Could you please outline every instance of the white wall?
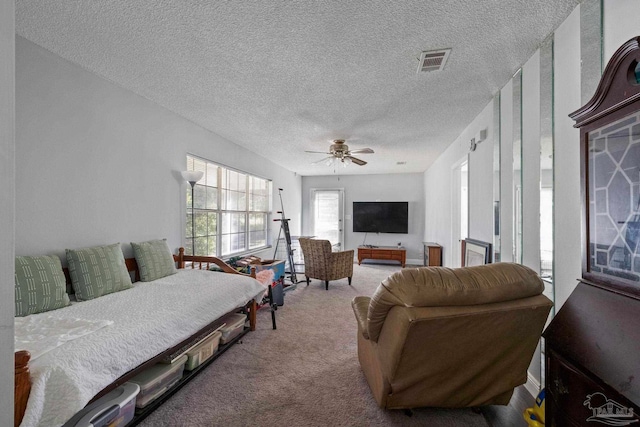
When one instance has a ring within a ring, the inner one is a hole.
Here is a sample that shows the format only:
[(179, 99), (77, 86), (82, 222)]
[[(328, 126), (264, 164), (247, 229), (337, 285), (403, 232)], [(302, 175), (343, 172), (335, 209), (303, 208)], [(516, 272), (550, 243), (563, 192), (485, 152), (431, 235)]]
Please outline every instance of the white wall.
[[(424, 208), (425, 202), (423, 188), (422, 173), (408, 174), (353, 175), (341, 176), (337, 175), (319, 176), (307, 176), (302, 178), (303, 231), (304, 235), (312, 235), (311, 200), (310, 192), (312, 188), (343, 188), (345, 196), (345, 216), (352, 215), (353, 201), (409, 201), (409, 234), (368, 233), (365, 243), (381, 246), (394, 246), (400, 241), (407, 251), (407, 262), (422, 264), (424, 225)], [(357, 257), (357, 247), (362, 244), (365, 233), (353, 233), (353, 224), (351, 219), (345, 219), (344, 225), (345, 249), (356, 249)]]
[[(182, 180), (180, 172), (186, 168), (186, 154), (190, 153), (243, 171), (274, 180), (274, 210), (278, 210), (277, 187), (285, 188), (286, 214), (292, 218), (292, 232), (300, 231), (300, 178), (269, 161), (145, 99), (75, 65), (18, 36), (16, 51), (16, 172), (16, 253), (20, 255), (53, 254), (64, 255), (64, 249), (121, 242), (126, 256), (131, 256), (130, 242), (166, 237), (171, 248), (175, 249), (182, 245), (184, 234), (184, 197), (188, 184)], [(262, 255), (272, 257), (271, 250)], [(277, 236), (277, 225), (271, 225)]]
[(578, 6), (555, 32), (554, 39), (554, 208), (556, 213), (554, 227), (554, 254), (555, 272), (554, 276), (555, 296), (555, 309), (557, 313), (577, 284), (577, 279), (581, 277), (581, 219), (579, 131), (573, 127), (574, 122), (567, 115), (581, 107), (580, 63), (580, 10)]
[(514, 197), (513, 182), (513, 116), (514, 112), (513, 107), (513, 79), (510, 79), (500, 92), (500, 102), (501, 106), (500, 111), (500, 129), (501, 135), (500, 142), (501, 146), (500, 165), (500, 172), (501, 176), (500, 185), (501, 189), (500, 196), (500, 227), (501, 249), (500, 260), (503, 262), (513, 262), (513, 203)]
[(522, 158), (527, 160), (523, 163), (522, 176), (522, 263), (540, 273), (540, 133), (540, 53), (538, 49), (535, 54), (525, 63), (522, 69)]
[[(452, 214), (451, 197), (453, 190), (451, 181), (452, 167), (462, 159), (468, 156), (469, 164), (469, 237), (491, 242), (493, 238), (493, 136), (493, 104), (491, 101), (474, 120), (424, 174), (425, 212), (425, 241), (437, 242), (443, 246), (443, 265), (451, 267), (458, 267), (454, 263), (454, 253), (460, 250), (459, 243), (453, 248), (452, 241)], [(487, 129), (487, 139), (478, 145), (477, 150), (469, 154), (469, 141), (478, 134), (481, 129)]]
[[(540, 273), (540, 135), (540, 52), (539, 50), (522, 66), (522, 152), (522, 206), (522, 263)], [(541, 377), (540, 348), (538, 347), (535, 352), (528, 370), (531, 375), (539, 381)]]
[(603, 32), (604, 36), (603, 45), (603, 51), (605, 64), (622, 44), (633, 37), (640, 36), (640, 1), (636, 0), (605, 0), (603, 6)]
[(443, 153), (424, 174), (425, 222), (425, 241), (436, 242), (442, 246), (443, 266), (452, 266), (454, 253), (459, 248), (452, 248), (452, 224), (453, 218), (452, 201), (453, 183), (451, 178), (453, 165), (457, 163), (467, 155), (467, 150), (462, 147), (459, 138), (446, 149)]
[(487, 138), (478, 145), (475, 151), (469, 153), (469, 228), (468, 237), (487, 242), (492, 242), (494, 233), (493, 224), (493, 160), (494, 156), (493, 135), (496, 130), (493, 127), (493, 102), (490, 102), (462, 134), (461, 145), (464, 145), (465, 139), (469, 141), (475, 134), (476, 138), (481, 129), (487, 129)]
[(15, 140), (14, 114), (15, 108), (14, 84), (15, 68), (14, 41), (14, 0), (0, 2), (0, 72), (0, 284), (0, 366), (4, 367), (0, 371), (0, 426), (13, 426), (14, 378), (13, 372), (14, 360), (13, 318), (14, 314), (14, 210), (15, 201), (14, 160)]

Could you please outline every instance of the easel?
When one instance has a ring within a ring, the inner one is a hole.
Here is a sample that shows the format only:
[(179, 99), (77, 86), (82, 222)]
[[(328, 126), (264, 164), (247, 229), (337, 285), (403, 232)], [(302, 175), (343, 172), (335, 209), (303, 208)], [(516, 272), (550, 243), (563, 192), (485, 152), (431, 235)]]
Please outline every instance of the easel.
[(281, 222), (281, 227), (279, 231), (278, 237), (276, 241), (276, 245), (274, 255), (274, 259), (276, 258), (280, 239), (282, 233), (284, 230), (286, 248), (287, 256), (287, 260), (291, 269), (289, 277), (293, 285), (298, 283), (295, 270), (295, 266), (293, 256), (293, 250), (291, 247), (291, 237), (288, 222), (290, 219), (286, 218), (285, 216), (281, 192), (284, 190), (279, 187), (279, 194), (281, 205), (281, 211), (276, 212), (282, 215), (280, 219), (275, 219), (273, 220)]

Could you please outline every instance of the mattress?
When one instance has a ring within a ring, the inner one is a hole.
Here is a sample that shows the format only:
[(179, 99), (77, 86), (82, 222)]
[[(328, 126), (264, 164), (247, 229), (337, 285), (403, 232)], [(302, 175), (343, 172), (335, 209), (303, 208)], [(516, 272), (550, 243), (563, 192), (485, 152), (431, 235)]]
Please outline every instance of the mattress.
[(165, 350), (176, 345), (219, 317), (253, 299), (260, 300), (265, 288), (256, 280), (245, 276), (210, 272), (205, 270), (180, 269), (176, 274), (150, 282), (136, 282), (132, 288), (88, 301), (74, 303), (70, 306), (49, 312), (28, 316), (37, 321), (45, 322), (52, 317), (61, 319), (70, 318), (96, 322), (107, 321), (113, 323), (106, 327), (64, 343), (44, 353), (30, 364), (32, 388), (21, 427), (41, 426), (45, 427), (60, 426), (80, 410), (100, 391), (124, 374)]

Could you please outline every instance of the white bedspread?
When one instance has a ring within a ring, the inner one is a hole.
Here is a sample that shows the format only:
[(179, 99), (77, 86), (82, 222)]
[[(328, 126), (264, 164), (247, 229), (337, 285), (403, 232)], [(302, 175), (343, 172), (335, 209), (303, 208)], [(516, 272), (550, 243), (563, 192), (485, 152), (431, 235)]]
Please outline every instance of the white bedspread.
[(28, 350), (31, 356), (30, 360), (33, 361), (48, 352), (60, 346), (65, 343), (97, 331), (102, 328), (113, 324), (113, 321), (103, 320), (90, 320), (75, 318), (60, 318), (48, 315), (43, 318), (36, 316), (18, 317), (14, 319), (14, 345), (15, 351), (22, 350)]
[(30, 364), (32, 387), (22, 427), (40, 426), (45, 427), (60, 426), (86, 405), (101, 390), (127, 372), (193, 334), (217, 318), (252, 299), (260, 298), (265, 288), (254, 279), (243, 276), (188, 269), (152, 282), (136, 282), (133, 288), (45, 313), (27, 316), (46, 323), (48, 317), (60, 319), (77, 318), (93, 321), (112, 321), (113, 324), (67, 342), (45, 353)]

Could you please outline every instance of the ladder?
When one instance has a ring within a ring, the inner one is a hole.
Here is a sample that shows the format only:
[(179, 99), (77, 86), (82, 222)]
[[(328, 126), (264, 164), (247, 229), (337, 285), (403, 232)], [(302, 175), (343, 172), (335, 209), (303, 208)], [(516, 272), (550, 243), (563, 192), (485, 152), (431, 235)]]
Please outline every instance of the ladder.
[(276, 212), (281, 214), (281, 218), (275, 219), (273, 220), (281, 223), (281, 225), (276, 243), (274, 254), (274, 259), (276, 258), (279, 244), (282, 233), (284, 232), (285, 240), (287, 261), (290, 267), (290, 274), (289, 278), (292, 284), (296, 284), (298, 283), (296, 275), (295, 268), (293, 253), (293, 250), (291, 246), (291, 237), (289, 227), (289, 219), (285, 216), (283, 203), (282, 198), (282, 194), (283, 188), (278, 188), (281, 205), (281, 211)]

